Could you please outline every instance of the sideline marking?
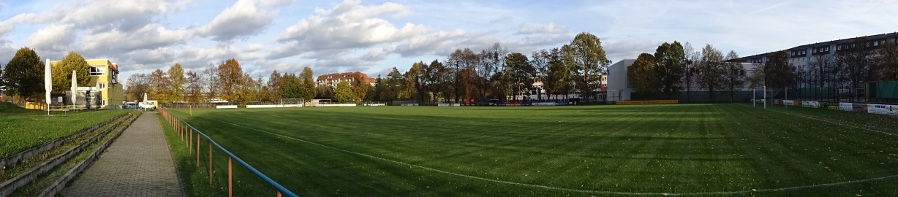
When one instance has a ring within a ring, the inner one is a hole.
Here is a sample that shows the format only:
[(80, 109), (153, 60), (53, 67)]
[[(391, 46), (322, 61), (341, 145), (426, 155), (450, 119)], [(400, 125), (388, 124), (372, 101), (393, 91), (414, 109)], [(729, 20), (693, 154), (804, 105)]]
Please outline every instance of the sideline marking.
[(788, 112), (786, 112), (778, 110), (770, 110), (779, 113), (793, 116), (800, 117), (813, 120), (820, 121), (825, 123), (829, 123), (852, 128), (864, 130), (868, 131), (873, 132), (894, 136), (898, 135), (898, 134), (894, 133), (887, 132), (875, 130), (865, 127), (860, 127), (860, 126), (844, 124), (841, 120), (832, 120), (824, 118), (814, 117)]
[(486, 181), (491, 182), (529, 187), (553, 190), (583, 193), (604, 194), (629, 195), (636, 196), (683, 196), (706, 195), (724, 195), (743, 194), (767, 192), (773, 192), (802, 189), (826, 187), (843, 185), (898, 178), (898, 175), (892, 175), (865, 179), (855, 180), (798, 186), (777, 188), (758, 189), (735, 191), (701, 192), (670, 193), (666, 192), (624, 192), (610, 191), (592, 190), (574, 189), (516, 182), (497, 180), (452, 172), (442, 170), (393, 160), (347, 150), (313, 142), (302, 139), (262, 130), (224, 121), (218, 119), (210, 118), (216, 121), (270, 134), (303, 142), (347, 153), (397, 164), (410, 166), (445, 174)]

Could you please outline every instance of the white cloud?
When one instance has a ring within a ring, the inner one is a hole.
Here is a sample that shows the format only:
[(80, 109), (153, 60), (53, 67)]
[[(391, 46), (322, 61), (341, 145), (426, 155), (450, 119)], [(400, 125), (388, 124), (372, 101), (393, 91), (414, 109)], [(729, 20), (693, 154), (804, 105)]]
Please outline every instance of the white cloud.
[(390, 54), (382, 48), (373, 48), (369, 50), (368, 53), (363, 56), (364, 59), (370, 61), (379, 61), (384, 59)]
[(196, 32), (200, 35), (210, 37), (214, 40), (223, 42), (230, 41), (236, 38), (246, 37), (256, 35), (262, 33), (265, 29), (273, 20), (276, 14), (267, 10), (260, 9), (250, 0), (238, 0), (234, 5), (226, 9), (213, 19), (212, 22), (201, 28)]
[(313, 65), (317, 69), (323, 69), (331, 71), (342, 71), (347, 68), (351, 70), (365, 70), (393, 54), (398, 54), (403, 57), (422, 55), (431, 55), (448, 51), (462, 42), (467, 32), (463, 30), (457, 30), (448, 32), (424, 25), (407, 22), (400, 26), (395, 25), (389, 18), (401, 18), (410, 14), (411, 10), (400, 4), (390, 3), (368, 6), (362, 5), (356, 0), (346, 0), (328, 10), (319, 8), (315, 9), (314, 14), (285, 29), (283, 33), (275, 40), (282, 45), (270, 51), (269, 59), (278, 59), (296, 56), (316, 60)]
[(260, 5), (268, 7), (285, 6), (289, 5), (295, 2), (293, 1), (295, 0), (257, 0)]
[(606, 57), (610, 60), (615, 61), (622, 59), (635, 59), (639, 54), (644, 53), (653, 53), (659, 44), (649, 41), (640, 41), (622, 40), (624, 41), (610, 42), (603, 42), (602, 44), (604, 49), (606, 53)]
[(535, 27), (524, 24), (521, 25), (518, 30), (517, 34), (558, 34), (567, 33), (567, 29), (556, 25), (555, 23), (550, 23), (542, 27)]
[(8, 60), (11, 60), (18, 49), (14, 46), (13, 46), (11, 41), (3, 39), (0, 39), (0, 62), (4, 67), (8, 62)]
[(81, 2), (74, 8), (64, 8), (62, 9), (74, 11), (65, 17), (62, 23), (79, 24), (83, 27), (91, 28), (96, 31), (105, 31), (111, 28), (121, 29), (124, 31), (129, 31), (141, 28), (145, 25), (152, 22), (152, 16), (166, 11), (169, 3), (165, 0), (126, 1), (116, 0), (97, 0), (88, 2)]
[(245, 45), (243, 51), (246, 52), (254, 52), (259, 51), (265, 48), (265, 45), (260, 44), (256, 43), (252, 43)]
[(0, 21), (0, 36), (1, 36), (13, 30), (14, 27), (20, 23), (30, 21), (37, 17), (36, 16), (36, 15), (32, 13), (24, 13), (13, 16), (13, 17), (6, 20)]
[(107, 53), (115, 51), (129, 51), (145, 49), (151, 49), (169, 46), (176, 44), (185, 42), (189, 35), (187, 30), (182, 29), (170, 30), (157, 23), (153, 23), (144, 26), (132, 32), (126, 32), (119, 30), (114, 30), (92, 34), (85, 35), (81, 42), (81, 49), (87, 53)]
[(424, 26), (408, 23), (401, 28), (397, 28), (386, 19), (378, 18), (382, 15), (400, 16), (409, 11), (403, 6), (392, 3), (387, 3), (377, 6), (361, 6), (358, 1), (348, 0), (329, 10), (316, 9), (315, 15), (303, 20), (296, 24), (287, 28), (276, 40), (285, 43), (296, 42), (299, 49), (308, 49), (313, 48), (322, 49), (362, 48), (381, 43), (398, 41), (406, 37), (427, 32), (428, 28)]
[(73, 26), (64, 24), (54, 24), (43, 27), (29, 36), (27, 40), (30, 46), (36, 49), (49, 50), (58, 52), (62, 52), (71, 50), (70, 46), (77, 39), (77, 31)]

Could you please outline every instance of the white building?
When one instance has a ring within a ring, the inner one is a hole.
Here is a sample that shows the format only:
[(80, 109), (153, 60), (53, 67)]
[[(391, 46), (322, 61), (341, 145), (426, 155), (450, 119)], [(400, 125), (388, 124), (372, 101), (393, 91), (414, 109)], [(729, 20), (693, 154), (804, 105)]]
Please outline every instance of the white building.
[(608, 68), (607, 85), (607, 101), (611, 102), (623, 100), (630, 100), (631, 98), (632, 89), (628, 82), (627, 77), (627, 71), (628, 67), (632, 65), (635, 61), (635, 59), (624, 59), (613, 64)]

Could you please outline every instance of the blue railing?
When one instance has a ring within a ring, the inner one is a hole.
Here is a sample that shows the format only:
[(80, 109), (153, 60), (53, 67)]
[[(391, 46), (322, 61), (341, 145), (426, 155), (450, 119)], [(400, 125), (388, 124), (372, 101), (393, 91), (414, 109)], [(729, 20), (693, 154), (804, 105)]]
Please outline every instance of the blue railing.
[[(188, 147), (189, 151), (189, 154), (193, 154), (193, 147), (196, 146), (196, 154), (197, 158), (196, 165), (199, 166), (200, 160), (200, 149), (199, 145), (201, 136), (228, 156), (228, 196), (233, 196), (233, 177), (231, 160), (235, 160), (241, 165), (257, 176), (269, 185), (276, 189), (278, 197), (285, 195), (291, 197), (297, 197), (297, 195), (295, 194), (253, 167), (214, 141), (207, 135), (181, 119), (171, 114), (164, 108), (160, 108), (159, 111), (167, 121), (179, 135)], [(212, 170), (212, 158), (212, 153), (210, 149), (209, 154), (209, 169)], [(197, 140), (196, 145), (193, 142), (194, 137), (193, 132), (198, 135), (194, 138)], [(210, 184), (212, 180), (212, 172), (209, 172)]]

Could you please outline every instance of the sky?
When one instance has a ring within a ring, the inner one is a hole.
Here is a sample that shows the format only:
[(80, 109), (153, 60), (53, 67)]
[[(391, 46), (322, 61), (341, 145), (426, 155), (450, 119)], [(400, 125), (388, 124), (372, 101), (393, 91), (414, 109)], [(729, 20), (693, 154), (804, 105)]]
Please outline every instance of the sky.
[(578, 33), (586, 32), (598, 36), (609, 60), (635, 59), (640, 53), (651, 53), (663, 42), (687, 42), (698, 50), (708, 44), (725, 53), (732, 50), (743, 57), (818, 42), (898, 31), (898, 0), (822, 0), (818, 1), (796, 0), (681, 0), (569, 0), (547, 1), (516, 0), (386, 1), (353, 0), (335, 1), (285, 0), (84, 0), (75, 1), (47, 0), (0, 0), (0, 64), (5, 65), (20, 47), (33, 48), (42, 59), (60, 60), (71, 50), (89, 59), (109, 59), (120, 66), (120, 81), (125, 82), (133, 73), (149, 73), (156, 69), (166, 70), (178, 62), (187, 70), (197, 72), (231, 58), (238, 60), (243, 69), (254, 77), (267, 77), (274, 69), (281, 73), (298, 73), (306, 66), (311, 67), (316, 76), (329, 73), (362, 71), (372, 77), (386, 75), (393, 66), (404, 72), (416, 61), (445, 60), (453, 50), (468, 48), (478, 52), (497, 43), (511, 51), (529, 55), (534, 51), (559, 47), (570, 42)]

